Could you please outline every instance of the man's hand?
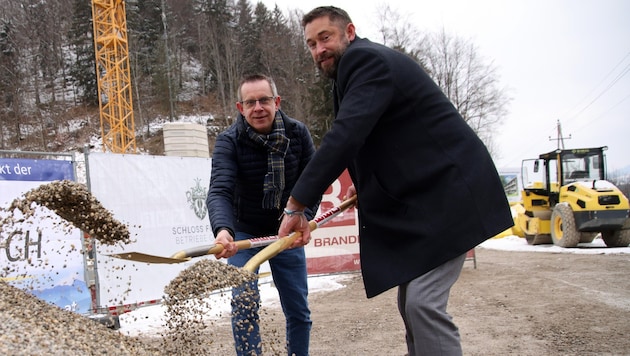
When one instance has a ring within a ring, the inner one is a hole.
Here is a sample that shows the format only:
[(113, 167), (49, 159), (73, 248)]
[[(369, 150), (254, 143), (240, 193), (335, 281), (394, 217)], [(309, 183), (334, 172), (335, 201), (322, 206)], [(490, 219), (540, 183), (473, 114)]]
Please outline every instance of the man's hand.
[(223, 250), (221, 252), (214, 255), (216, 259), (224, 258), (228, 258), (235, 255), (238, 251), (238, 247), (234, 242), (233, 238), (227, 229), (221, 229), (217, 235), (215, 239), (215, 244), (220, 244), (223, 246)]
[[(346, 200), (351, 198), (357, 194), (355, 187), (353, 183), (347, 190), (346, 194), (343, 199)], [(353, 206), (357, 207), (358, 203), (354, 203), (356, 204)]]
[(282, 221), (279, 229), (278, 236), (285, 237), (289, 235), (294, 232), (299, 232), (300, 234), (294, 241), (290, 248), (294, 248), (303, 246), (307, 245), (310, 241), (310, 229), (309, 224), (303, 214), (297, 215), (285, 215)]
[(304, 246), (309, 243), (311, 237), (309, 224), (304, 214), (305, 206), (300, 203), (292, 197), (290, 197), (285, 208), (285, 213), (283, 216), (278, 233), (278, 237), (285, 237), (294, 232), (299, 232), (301, 233), (290, 247), (293, 248)]

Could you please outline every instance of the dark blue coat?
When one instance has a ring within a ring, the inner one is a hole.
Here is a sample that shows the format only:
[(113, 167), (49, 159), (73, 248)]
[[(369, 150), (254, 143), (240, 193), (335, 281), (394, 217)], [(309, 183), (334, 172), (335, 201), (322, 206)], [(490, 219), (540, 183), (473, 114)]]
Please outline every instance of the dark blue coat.
[(358, 204), (361, 265), (367, 296), (372, 297), (392, 287), (405, 283), (466, 252), (488, 238), (512, 226), (513, 222), (502, 184), (490, 155), (482, 142), (464, 120), (441, 90), (417, 63), (402, 53), (357, 37), (349, 46), (340, 60), (334, 87), (336, 117), (330, 130), (324, 137), (321, 145), (294, 188), (292, 195), (303, 204), (312, 204), (347, 166), (358, 193)]
[[(260, 237), (278, 234), (280, 209), (262, 209), (264, 176), (267, 172), (267, 150), (253, 142), (246, 132), (246, 122), (243, 116), (239, 114), (234, 124), (218, 135), (212, 157), (212, 168), (209, 191), (206, 201), (211, 225), (215, 236), (220, 228), (226, 228), (232, 232), (241, 231)], [(281, 200), (281, 209), (285, 206), (290, 192), (301, 173), (314, 154), (314, 145), (307, 127), (302, 123), (285, 115), (281, 112), (285, 127), (285, 134), (290, 140), (289, 147), (285, 160), (285, 181), (286, 187)], [(305, 213), (309, 220), (313, 218), (318, 206), (318, 198)]]

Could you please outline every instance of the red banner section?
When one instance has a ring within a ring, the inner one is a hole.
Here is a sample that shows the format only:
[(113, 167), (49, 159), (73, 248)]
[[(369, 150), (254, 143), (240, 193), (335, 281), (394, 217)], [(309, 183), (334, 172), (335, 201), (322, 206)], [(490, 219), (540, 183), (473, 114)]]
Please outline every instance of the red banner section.
[[(313, 232), (311, 242), (306, 247), (307, 266), (308, 274), (318, 274), (354, 271), (360, 270), (359, 245), (359, 240), (356, 211), (354, 207), (344, 212)], [(330, 186), (323, 196), (318, 215), (340, 204), (346, 195), (347, 190), (352, 184), (348, 172), (344, 171), (342, 175)]]
[(341, 271), (356, 271), (360, 270), (360, 260), (358, 252), (357, 254), (341, 255), (307, 259), (307, 267), (309, 275), (337, 273)]

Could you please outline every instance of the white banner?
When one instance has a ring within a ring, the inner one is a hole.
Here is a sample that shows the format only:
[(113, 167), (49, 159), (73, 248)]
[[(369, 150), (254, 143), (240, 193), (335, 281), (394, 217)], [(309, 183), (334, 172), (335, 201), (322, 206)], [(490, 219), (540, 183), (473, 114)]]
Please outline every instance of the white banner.
[[(186, 157), (130, 155), (93, 153), (88, 156), (89, 175), (92, 193), (115, 218), (129, 227), (134, 243), (120, 247), (98, 246), (99, 306), (108, 306), (141, 303), (162, 298), (164, 287), (184, 269), (195, 263), (199, 259), (177, 264), (149, 264), (108, 257), (111, 253), (136, 252), (168, 257), (181, 250), (213, 243), (214, 239), (207, 214), (205, 202), (211, 171), (211, 159)], [(332, 273), (360, 269), (355, 208), (351, 208), (314, 232), (312, 241), (306, 248), (307, 261), (309, 274)], [(349, 176), (345, 173), (328, 190), (322, 198), (319, 214), (338, 205), (350, 184)], [(269, 266), (267, 262), (260, 267), (260, 273), (270, 271)]]
[(128, 225), (134, 243), (120, 247), (97, 245), (98, 255), (99, 305), (107, 306), (143, 302), (162, 298), (165, 286), (185, 268), (198, 261), (198, 259), (178, 264), (149, 264), (112, 258), (108, 254), (130, 251), (168, 257), (180, 250), (213, 243), (214, 239), (210, 226), (205, 202), (210, 178), (211, 160), (206, 158), (92, 153), (88, 158), (91, 193), (121, 222)]

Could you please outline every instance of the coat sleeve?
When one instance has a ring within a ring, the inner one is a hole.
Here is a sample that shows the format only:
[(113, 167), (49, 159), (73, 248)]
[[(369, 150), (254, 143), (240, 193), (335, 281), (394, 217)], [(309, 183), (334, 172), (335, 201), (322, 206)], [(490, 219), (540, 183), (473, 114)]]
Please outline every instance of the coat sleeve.
[[(300, 136), (302, 141), (303, 153), (302, 158), (299, 163), (299, 172), (302, 173), (315, 154), (315, 147), (312, 138), (308, 129), (306, 125), (300, 124)], [(312, 220), (315, 216), (319, 207), (321, 200), (321, 195), (320, 198), (316, 200), (316, 202), (308, 206), (305, 211), (305, 215), (308, 220)]]
[(236, 144), (227, 135), (221, 134), (217, 138), (212, 158), (212, 167), (209, 190), (206, 202), (208, 210), (208, 214), (213, 233), (216, 235), (221, 228), (226, 228), (234, 235), (235, 230), (234, 225), (233, 205), (235, 192), (235, 185), (237, 173)]

